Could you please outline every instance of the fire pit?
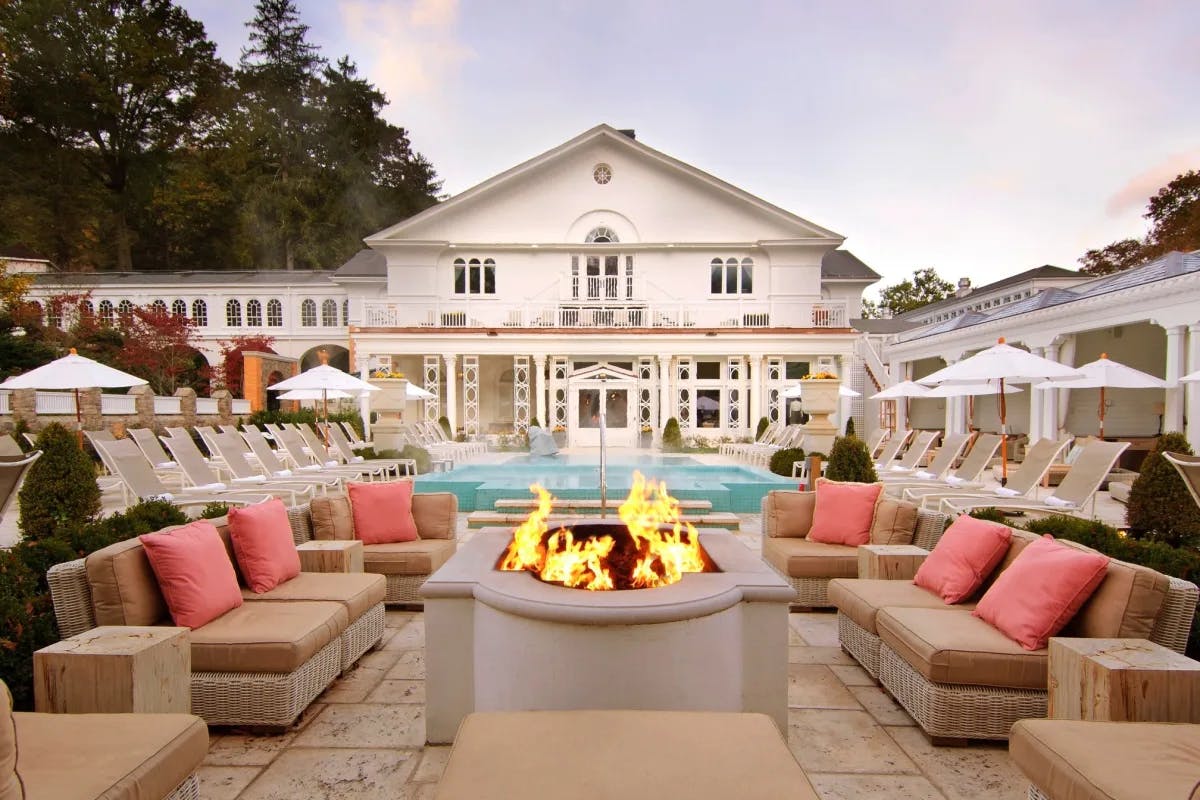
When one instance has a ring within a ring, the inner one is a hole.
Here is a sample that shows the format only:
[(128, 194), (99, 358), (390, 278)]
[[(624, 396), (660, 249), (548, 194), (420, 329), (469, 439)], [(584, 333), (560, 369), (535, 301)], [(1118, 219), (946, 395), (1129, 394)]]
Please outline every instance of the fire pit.
[[(527, 554), (550, 548), (550, 539), (559, 536), (556, 548), (584, 568), (572, 571), (582, 588), (569, 588), (558, 574), (543, 575), (546, 563), (503, 569), (523, 540), (510, 529), (483, 529), (425, 583), (420, 593), (425, 597), (428, 742), (450, 743), (463, 717), (476, 710), (611, 709), (756, 711), (770, 715), (785, 731), (787, 707), (787, 606), (795, 592), (757, 556), (727, 532), (696, 531), (685, 524), (655, 519), (652, 526), (669, 542), (677, 541), (700, 554), (701, 570), (683, 572), (671, 583), (660, 579), (673, 572), (668, 565), (645, 561), (649, 546), (634, 537), (637, 547), (627, 574), (582, 555), (590, 544), (606, 537), (613, 540), (611, 555), (629, 522), (585, 520), (542, 529), (551, 506), (549, 496), (522, 529), (534, 522), (526, 542)], [(614, 588), (648, 581), (636, 567), (644, 562), (660, 581), (627, 591), (583, 590), (607, 572)]]

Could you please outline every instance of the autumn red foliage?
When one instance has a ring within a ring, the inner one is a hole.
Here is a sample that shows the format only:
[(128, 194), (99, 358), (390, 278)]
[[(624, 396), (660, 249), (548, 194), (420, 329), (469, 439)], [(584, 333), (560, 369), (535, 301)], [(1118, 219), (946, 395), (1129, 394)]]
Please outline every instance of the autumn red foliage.
[(257, 352), (276, 353), (272, 348), (275, 338), (261, 333), (234, 337), (220, 342), (221, 363), (213, 370), (213, 383), (228, 389), (235, 398), (243, 398), (243, 352)]

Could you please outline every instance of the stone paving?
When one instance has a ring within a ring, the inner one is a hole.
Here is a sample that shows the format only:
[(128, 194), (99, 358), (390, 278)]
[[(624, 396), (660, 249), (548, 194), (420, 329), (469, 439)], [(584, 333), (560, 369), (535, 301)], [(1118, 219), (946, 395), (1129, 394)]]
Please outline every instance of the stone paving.
[[(449, 752), (449, 747), (424, 747), (424, 621), (422, 613), (387, 611), (383, 648), (367, 654), (350, 672), (335, 682), (308, 710), (293, 730), (278, 736), (255, 736), (214, 729), (209, 754), (200, 772), (203, 800), (334, 800), (407, 800), (431, 798)], [(833, 613), (795, 613), (790, 615), (789, 682), (789, 744), (822, 797), (831, 800), (878, 800), (898, 798), (917, 800), (1018, 800), (1025, 797), (1026, 781), (1010, 762), (1004, 744), (954, 748), (933, 748), (908, 716), (839, 646)], [(760, 515), (743, 515), (739, 540), (756, 553), (760, 548)], [(458, 538), (466, 542), (473, 534), (460, 514)]]

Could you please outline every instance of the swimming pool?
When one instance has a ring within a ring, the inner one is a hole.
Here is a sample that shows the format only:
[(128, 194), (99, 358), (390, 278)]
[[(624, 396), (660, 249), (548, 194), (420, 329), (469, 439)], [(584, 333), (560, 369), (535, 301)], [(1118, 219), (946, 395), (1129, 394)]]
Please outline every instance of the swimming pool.
[[(517, 455), (494, 464), (468, 464), (445, 473), (430, 473), (416, 477), (416, 492), (452, 492), (457, 496), (460, 511), (491, 510), (498, 499), (530, 498), (529, 485), (539, 483), (557, 497), (573, 499), (599, 499), (599, 456), (578, 454), (544, 457)], [(617, 505), (629, 493), (635, 469), (649, 478), (666, 481), (670, 494), (678, 499), (710, 500), (714, 511), (757, 513), (762, 497), (770, 490), (795, 486), (796, 481), (760, 469), (739, 465), (708, 465), (686, 456), (645, 455), (636, 457), (623, 456), (610, 458), (608, 464), (608, 498)]]

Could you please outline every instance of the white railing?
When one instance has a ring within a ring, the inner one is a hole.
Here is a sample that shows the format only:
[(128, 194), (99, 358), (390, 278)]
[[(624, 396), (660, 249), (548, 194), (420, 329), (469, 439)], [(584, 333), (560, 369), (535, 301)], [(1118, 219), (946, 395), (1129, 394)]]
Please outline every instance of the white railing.
[(779, 304), (775, 309), (769, 301), (639, 302), (633, 301), (530, 303), (516, 304), (485, 300), (437, 303), (370, 301), (364, 303), (364, 326), (385, 328), (412, 327), (453, 329), (476, 328), (761, 328), (773, 327), (820, 328), (845, 328), (850, 314), (845, 303), (832, 302)]
[(243, 399), (232, 399), (232, 413), (236, 415), (247, 415), (251, 413), (250, 401)]
[(156, 415), (181, 415), (182, 411), (181, 398), (172, 396), (154, 396), (154, 411)]
[(11, 414), (10, 400), (11, 394), (10, 392), (0, 392), (0, 415), (6, 415)]
[(52, 392), (36, 391), (35, 413), (39, 415), (75, 415), (76, 411), (74, 396), (74, 392)]
[(219, 413), (217, 400), (212, 398), (196, 398), (196, 415), (215, 415)]
[(137, 413), (136, 404), (136, 397), (132, 395), (101, 394), (101, 413), (104, 415), (133, 415)]

